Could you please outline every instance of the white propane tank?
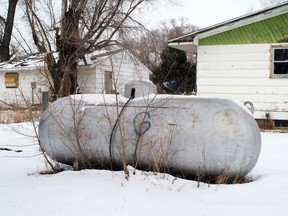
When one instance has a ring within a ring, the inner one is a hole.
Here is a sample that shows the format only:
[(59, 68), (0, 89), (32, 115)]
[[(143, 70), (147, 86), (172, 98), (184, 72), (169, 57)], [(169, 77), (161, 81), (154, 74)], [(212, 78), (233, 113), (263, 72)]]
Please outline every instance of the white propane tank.
[(155, 84), (152, 84), (154, 83), (150, 81), (134, 80), (135, 81), (128, 82), (125, 86), (124, 97), (129, 98), (131, 97), (131, 91), (134, 87), (135, 91), (135, 97), (143, 97), (153, 93), (156, 94), (157, 92), (157, 88)]
[(261, 147), (261, 137), (258, 125), (245, 106), (227, 99), (205, 98), (192, 96), (150, 95), (141, 98), (129, 99), (119, 96), (109, 95), (102, 95), (78, 95), (62, 98), (54, 102), (43, 112), (39, 126), (40, 141), (48, 155), (59, 162), (72, 165), (75, 161), (88, 160), (94, 164), (103, 165), (101, 166), (111, 168), (111, 163), (115, 166), (121, 167), (123, 163), (132, 165), (144, 169), (158, 169), (174, 174), (180, 174), (186, 176), (194, 176), (200, 173), (204, 176), (213, 177), (224, 174), (230, 177), (244, 177), (255, 165), (258, 159)]

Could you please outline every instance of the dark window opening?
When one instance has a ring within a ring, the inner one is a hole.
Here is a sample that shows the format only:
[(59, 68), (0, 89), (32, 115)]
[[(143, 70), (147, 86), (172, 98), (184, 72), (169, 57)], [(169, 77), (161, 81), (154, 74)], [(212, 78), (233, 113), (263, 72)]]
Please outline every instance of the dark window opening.
[(274, 74), (288, 74), (288, 63), (274, 63)]
[(274, 61), (288, 61), (288, 48), (278, 48), (276, 49), (275, 47), (274, 52)]
[(288, 121), (286, 120), (276, 120), (274, 121), (275, 127), (288, 127)]
[[(277, 76), (278, 75), (284, 75), (288, 75), (288, 48), (284, 48), (280, 47), (282, 48), (274, 48), (273, 63), (274, 67), (273, 68), (273, 74)], [(286, 77), (288, 76), (284, 76)]]

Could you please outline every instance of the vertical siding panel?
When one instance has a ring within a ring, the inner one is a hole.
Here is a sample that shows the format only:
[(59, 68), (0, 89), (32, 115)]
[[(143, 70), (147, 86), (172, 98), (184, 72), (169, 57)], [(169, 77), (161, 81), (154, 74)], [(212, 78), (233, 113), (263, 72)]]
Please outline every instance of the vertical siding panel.
[(125, 88), (125, 84), (131, 81), (136, 80), (149, 80), (149, 75), (150, 71), (136, 59), (133, 55), (126, 51), (123, 51), (118, 53), (111, 56), (111, 61), (109, 56), (101, 59), (95, 63), (96, 67), (97, 79), (96, 78), (97, 86), (97, 90), (103, 92), (104, 92), (104, 77), (103, 75), (105, 71), (114, 71), (114, 83), (116, 86), (116, 91), (123, 96)]

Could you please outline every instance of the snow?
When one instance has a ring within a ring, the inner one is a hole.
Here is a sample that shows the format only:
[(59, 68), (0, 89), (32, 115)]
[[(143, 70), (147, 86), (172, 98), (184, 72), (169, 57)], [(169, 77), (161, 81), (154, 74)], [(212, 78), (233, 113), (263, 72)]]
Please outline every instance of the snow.
[(42, 54), (32, 54), (34, 55), (30, 55), (16, 58), (9, 61), (4, 62), (0, 63), (0, 69), (15, 69), (16, 67), (20, 68), (19, 67), (27, 69), (43, 67), (43, 58), (44, 58)]
[[(156, 215), (195, 215), (202, 216), (207, 215), (252, 216), (288, 216), (288, 186), (287, 182), (288, 176), (288, 133), (282, 133), (262, 132), (262, 148), (259, 160), (256, 166), (249, 175), (254, 181), (245, 184), (211, 185), (204, 183), (199, 184), (194, 181), (177, 178), (164, 173), (156, 174), (137, 170), (136, 175), (132, 174), (133, 167), (128, 167), (131, 171), (128, 181), (122, 171), (114, 172), (106, 170), (90, 170), (74, 171), (69, 169), (58, 174), (44, 175), (39, 173), (48, 169), (44, 161), (43, 156), (39, 154), (39, 147), (33, 133), (32, 123), (22, 123), (9, 125), (0, 125), (0, 149), (12, 149), (13, 151), (0, 150), (1, 175), (0, 180), (0, 208), (1, 216), (50, 216), (107, 215), (139, 216)], [(14, 152), (21, 149), (23, 152)]]

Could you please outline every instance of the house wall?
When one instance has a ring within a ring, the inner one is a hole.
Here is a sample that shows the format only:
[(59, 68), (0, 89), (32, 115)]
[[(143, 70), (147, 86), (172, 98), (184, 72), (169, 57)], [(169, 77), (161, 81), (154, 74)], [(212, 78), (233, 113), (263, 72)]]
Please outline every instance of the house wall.
[[(94, 63), (87, 66), (78, 66), (78, 83), (82, 93), (105, 93), (104, 78), (105, 71), (114, 71), (114, 77), (113, 81), (116, 87), (115, 91), (122, 95), (124, 95), (125, 84), (131, 81), (140, 80), (149, 80), (150, 71), (134, 57), (129, 52), (123, 51), (113, 55), (99, 58)], [(32, 103), (37, 104), (41, 103), (41, 91), (48, 91), (49, 83), (47, 76), (44, 72), (44, 64), (38, 67), (34, 65), (35, 66), (17, 66), (6, 68), (0, 68), (0, 106), (7, 104), (25, 105), (25, 99), (30, 104)], [(5, 72), (17, 72), (19, 75), (19, 84), (18, 88), (7, 88), (5, 85)], [(36, 87), (32, 91), (31, 82), (36, 82)]]
[[(7, 104), (11, 104), (21, 106), (25, 105), (26, 103), (31, 104), (33, 101), (33, 104), (40, 104), (41, 100), (41, 91), (47, 91), (48, 86), (48, 80), (44, 74), (43, 69), (27, 68), (18, 68), (0, 69), (0, 106)], [(5, 72), (17, 72), (19, 75), (18, 84), (19, 82), (18, 88), (6, 88), (5, 83)], [(33, 90), (30, 82), (35, 82), (35, 87)]]
[(78, 67), (78, 83), (80, 87), (80, 91), (83, 93), (99, 93), (102, 91), (98, 90), (97, 92), (96, 83), (96, 78), (95, 67), (80, 67), (82, 66)]
[[(95, 67), (85, 68), (86, 67), (79, 68), (79, 76), (78, 80), (82, 93), (105, 93), (105, 71), (109, 72), (110, 71), (114, 71), (113, 82), (113, 89), (120, 94), (124, 95), (125, 84), (131, 81), (138, 80), (149, 80), (150, 71), (134, 57), (130, 53), (123, 51), (116, 54), (110, 56), (102, 57), (98, 59), (94, 62)], [(94, 77), (93, 72), (95, 75)]]
[(266, 119), (265, 115), (268, 111), (272, 119), (283, 120), (288, 120), (288, 78), (271, 78), (271, 69), (272, 65), (271, 60), (271, 44), (253, 44), (251, 45), (230, 45), (208, 46), (198, 46), (197, 73), (197, 96), (203, 96), (232, 99), (243, 103), (248, 100), (253, 103), (255, 110), (254, 117), (257, 119)]

